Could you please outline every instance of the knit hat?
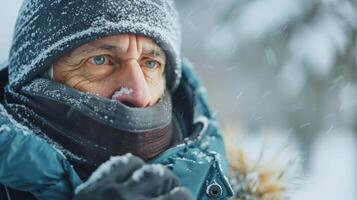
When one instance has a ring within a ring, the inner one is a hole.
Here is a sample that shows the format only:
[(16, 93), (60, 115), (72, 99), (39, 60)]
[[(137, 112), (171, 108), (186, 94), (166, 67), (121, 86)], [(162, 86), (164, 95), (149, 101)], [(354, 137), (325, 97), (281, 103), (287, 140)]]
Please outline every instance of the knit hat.
[(16, 25), (11, 49), (9, 57), (9, 81), (11, 86), (16, 89), (22, 86), (30, 80), (46, 71), (54, 62), (65, 54), (78, 47), (88, 42), (108, 36), (120, 34), (137, 34), (146, 36), (154, 40), (165, 52), (167, 57), (166, 74), (167, 86), (172, 91), (178, 86), (181, 75), (181, 69), (180, 48), (181, 38), (180, 27), (178, 21), (178, 15), (175, 9), (173, 0), (52, 0), (24, 0), (23, 4), (20, 10)]

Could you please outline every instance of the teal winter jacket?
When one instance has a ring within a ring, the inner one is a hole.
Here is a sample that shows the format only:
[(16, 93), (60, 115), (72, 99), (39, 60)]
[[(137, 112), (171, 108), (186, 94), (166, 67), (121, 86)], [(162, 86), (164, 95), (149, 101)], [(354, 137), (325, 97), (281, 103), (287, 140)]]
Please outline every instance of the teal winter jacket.
[[(0, 103), (0, 182), (3, 186), (0, 192), (0, 199), (15, 199), (20, 191), (30, 193), (36, 198), (42, 200), (65, 200), (73, 198), (74, 189), (85, 180), (81, 180), (69, 161), (65, 158), (64, 154), (55, 145), (48, 143), (45, 139), (38, 136), (37, 130), (31, 130), (19, 123), (8, 114), (4, 107)], [(192, 114), (191, 121), (192, 131), (183, 143), (169, 149), (151, 162), (163, 164), (172, 170), (184, 186), (191, 190), (195, 197), (200, 200), (213, 199), (227, 199), (233, 195), (229, 184), (226, 177), (227, 169), (227, 160), (225, 154), (224, 142), (217, 122), (214, 118), (208, 106), (204, 87), (200, 84), (192, 66), (189, 62), (183, 61), (183, 76), (179, 87), (184, 87), (190, 94), (190, 101), (192, 101), (192, 106), (191, 110)]]

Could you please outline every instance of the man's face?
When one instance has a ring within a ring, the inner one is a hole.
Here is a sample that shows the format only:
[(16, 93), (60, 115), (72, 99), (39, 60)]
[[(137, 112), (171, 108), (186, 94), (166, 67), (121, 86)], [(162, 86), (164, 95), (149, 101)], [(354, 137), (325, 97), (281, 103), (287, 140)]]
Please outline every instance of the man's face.
[(91, 42), (80, 47), (74, 50), (57, 61), (54, 65), (54, 79), (57, 81), (84, 92), (89, 92), (104, 97), (114, 99), (134, 107), (147, 107), (156, 104), (164, 92), (165, 84), (164, 68), (166, 63), (166, 59), (165, 54), (162, 49), (149, 38), (142, 36), (125, 34), (123, 35), (112, 36)]

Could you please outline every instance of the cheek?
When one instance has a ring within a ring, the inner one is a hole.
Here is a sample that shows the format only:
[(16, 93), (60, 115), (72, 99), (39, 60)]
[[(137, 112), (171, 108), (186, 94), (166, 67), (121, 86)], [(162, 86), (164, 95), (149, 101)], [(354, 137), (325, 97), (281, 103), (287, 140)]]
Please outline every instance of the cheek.
[(91, 77), (91, 78), (99, 80), (101, 79), (105, 79), (110, 76), (114, 72), (114, 68), (111, 66), (94, 67), (92, 66), (83, 66), (82, 71), (83, 69), (83, 73), (87, 74), (87, 76)]
[(104, 79), (103, 80), (91, 81), (84, 81), (74, 86), (74, 88), (80, 91), (85, 92), (92, 93), (92, 94), (108, 98), (112, 96), (110, 95), (114, 92), (115, 88), (111, 81)]
[(95, 95), (96, 94), (103, 97), (110, 98), (111, 98), (112, 94), (118, 89), (118, 85), (115, 80), (112, 80), (109, 76), (108, 78), (98, 81), (91, 83), (91, 87), (92, 91), (95, 91)]
[(158, 80), (148, 82), (148, 83), (152, 97), (155, 102), (161, 98), (164, 92), (166, 85), (165, 79), (163, 78), (159, 78), (161, 79), (156, 79)]

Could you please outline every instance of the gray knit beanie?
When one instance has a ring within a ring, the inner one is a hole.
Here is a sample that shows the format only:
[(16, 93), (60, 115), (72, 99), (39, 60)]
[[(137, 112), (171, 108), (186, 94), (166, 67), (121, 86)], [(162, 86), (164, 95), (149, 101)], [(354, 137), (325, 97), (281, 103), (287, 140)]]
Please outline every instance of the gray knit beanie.
[(173, 0), (24, 0), (23, 4), (20, 10), (15, 29), (12, 46), (9, 57), (9, 79), (10, 85), (15, 89), (19, 88), (35, 77), (45, 72), (54, 62), (65, 54), (82, 45), (91, 41), (108, 36), (126, 33), (144, 35), (154, 40), (165, 51), (167, 58), (166, 75), (167, 85), (170, 90), (174, 90), (178, 85), (181, 75), (180, 45), (181, 41), (180, 28), (178, 20), (178, 15), (175, 9)]

